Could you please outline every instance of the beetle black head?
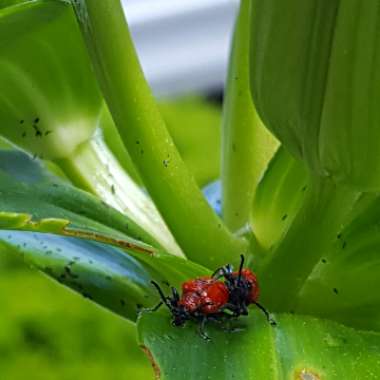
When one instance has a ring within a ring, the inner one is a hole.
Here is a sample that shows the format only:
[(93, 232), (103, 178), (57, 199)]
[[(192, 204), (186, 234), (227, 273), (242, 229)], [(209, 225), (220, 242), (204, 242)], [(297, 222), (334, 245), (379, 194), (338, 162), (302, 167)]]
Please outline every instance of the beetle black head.
[(228, 309), (233, 312), (235, 316), (244, 315), (248, 315), (248, 302), (249, 296), (251, 291), (252, 285), (242, 274), (243, 267), (244, 263), (244, 256), (240, 255), (241, 259), (239, 267), (237, 274), (233, 272), (233, 267), (229, 264), (226, 265), (216, 270), (213, 275), (214, 278), (218, 278), (223, 277), (229, 292)]
[(163, 303), (167, 306), (170, 311), (172, 315), (172, 324), (175, 326), (180, 326), (184, 325), (186, 321), (190, 319), (189, 313), (185, 310), (184, 306), (179, 303), (180, 299), (178, 292), (174, 287), (171, 287), (172, 292), (172, 296), (165, 296), (162, 290), (156, 282), (152, 281), (151, 282), (157, 290)]

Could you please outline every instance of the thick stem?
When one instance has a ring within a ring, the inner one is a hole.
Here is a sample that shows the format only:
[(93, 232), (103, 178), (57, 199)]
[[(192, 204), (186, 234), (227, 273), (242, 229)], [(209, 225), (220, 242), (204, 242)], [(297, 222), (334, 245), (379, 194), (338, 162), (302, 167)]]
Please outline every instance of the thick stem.
[(166, 251), (179, 256), (184, 256), (151, 200), (135, 183), (123, 169), (110, 151), (99, 134), (92, 139), (80, 145), (75, 152), (68, 158), (56, 162), (75, 185), (96, 195), (108, 204), (123, 213), (133, 221), (136, 225), (130, 227), (139, 237), (148, 243), (164, 248)]
[(193, 177), (188, 171), (172, 141), (142, 72), (119, 0), (81, 0), (73, 1), (86, 43), (90, 53), (98, 81), (121, 137), (148, 191), (176, 239), (189, 258), (212, 267), (223, 264), (245, 251), (247, 245), (245, 240), (237, 238), (229, 232), (206, 202)]
[(295, 302), (297, 295), (316, 264), (336, 238), (360, 193), (342, 185), (336, 185), (328, 178), (313, 178), (304, 203), (289, 229), (279, 244), (270, 255), (267, 262), (261, 269), (260, 274), (263, 302), (273, 310), (290, 311)]
[(249, 53), (250, 31), (250, 8), (251, 0), (242, 0), (234, 35), (233, 47), (230, 59), (226, 96), (224, 104), (223, 117), (223, 141), (222, 164), (223, 204), (223, 218), (228, 227), (234, 231), (238, 230), (248, 222), (253, 198), (258, 181), (279, 143), (264, 126), (257, 115), (251, 96), (249, 84)]

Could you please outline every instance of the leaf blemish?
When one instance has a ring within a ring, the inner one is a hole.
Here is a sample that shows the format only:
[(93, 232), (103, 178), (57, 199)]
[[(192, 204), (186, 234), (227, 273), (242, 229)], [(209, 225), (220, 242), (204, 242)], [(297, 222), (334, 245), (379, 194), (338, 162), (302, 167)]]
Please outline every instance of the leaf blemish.
[(298, 380), (321, 380), (321, 377), (316, 373), (312, 371), (306, 369), (302, 369), (302, 370), (296, 373), (295, 375), (295, 379)]
[(152, 366), (155, 374), (155, 379), (158, 380), (161, 378), (161, 371), (151, 352), (146, 346), (142, 345), (141, 344), (141, 348), (148, 358), (151, 363)]

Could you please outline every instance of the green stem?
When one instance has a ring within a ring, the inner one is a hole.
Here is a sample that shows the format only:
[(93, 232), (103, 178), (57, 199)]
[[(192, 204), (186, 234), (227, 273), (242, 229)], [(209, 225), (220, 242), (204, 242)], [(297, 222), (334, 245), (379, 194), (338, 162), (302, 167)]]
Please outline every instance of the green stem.
[(278, 142), (262, 124), (256, 112), (251, 96), (249, 84), (249, 74), (250, 6), (251, 0), (242, 0), (234, 35), (233, 47), (230, 59), (226, 96), (223, 113), (223, 142), (222, 165), (223, 203), (223, 217), (227, 225), (234, 231), (240, 229), (248, 222), (253, 198), (258, 181), (269, 160), (278, 146)]
[(136, 225), (130, 226), (129, 230), (133, 230), (136, 235), (146, 242), (164, 248), (166, 251), (179, 256), (184, 256), (176, 243), (156, 208), (149, 198), (135, 183), (123, 169), (105, 144), (100, 134), (96, 134), (93, 139), (81, 144), (69, 158), (61, 159), (56, 161), (64, 172), (75, 185), (96, 195), (108, 204), (123, 213), (133, 221)]
[(270, 255), (260, 272), (262, 295), (265, 304), (273, 310), (290, 311), (294, 305), (298, 294), (314, 267), (337, 237), (343, 226), (355, 202), (359, 196), (358, 192), (342, 185), (336, 185), (328, 178), (312, 178), (311, 187), (306, 195), (304, 203), (283, 239)]
[(230, 261), (246, 249), (246, 241), (235, 237), (229, 232), (206, 202), (192, 175), (188, 171), (176, 148), (161, 116), (141, 69), (121, 5), (119, 0), (81, 0), (73, 2), (99, 83), (121, 137), (149, 193), (181, 247), (189, 258), (211, 267)]

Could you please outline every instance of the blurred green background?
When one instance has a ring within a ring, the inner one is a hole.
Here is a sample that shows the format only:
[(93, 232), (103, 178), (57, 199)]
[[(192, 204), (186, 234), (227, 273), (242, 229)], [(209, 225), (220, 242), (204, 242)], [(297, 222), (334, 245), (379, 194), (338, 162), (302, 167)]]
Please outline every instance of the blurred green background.
[[(101, 308), (41, 274), (28, 268), (18, 259), (5, 252), (0, 252), (0, 358), (0, 380), (68, 380), (87, 379), (96, 380), (145, 379), (149, 380), (154, 378), (153, 371), (148, 360), (136, 344), (135, 328), (133, 324)], [(216, 104), (205, 101), (199, 98), (188, 98), (160, 105), (171, 133), (185, 161), (196, 177), (199, 184), (203, 186), (219, 176), (220, 135), (220, 107)]]
[(0, 302), (2, 309), (0, 316), (0, 379), (5, 380), (52, 380), (99, 379), (117, 380), (125, 378), (142, 379), (154, 379), (150, 364), (138, 347), (135, 338), (135, 329), (133, 324), (114, 315), (37, 272), (28, 268), (22, 263), (6, 255), (0, 255)]

